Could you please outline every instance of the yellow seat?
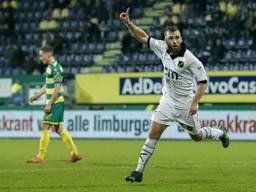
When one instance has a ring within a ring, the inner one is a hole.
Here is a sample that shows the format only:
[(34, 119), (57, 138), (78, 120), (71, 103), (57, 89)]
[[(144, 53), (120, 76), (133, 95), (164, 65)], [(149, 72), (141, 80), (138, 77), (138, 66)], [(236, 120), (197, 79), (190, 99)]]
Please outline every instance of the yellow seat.
[(64, 18), (69, 16), (69, 9), (67, 8), (63, 8), (65, 9), (62, 9), (61, 13), (61, 17)]
[(207, 16), (206, 14), (205, 21), (210, 22), (208, 21), (212, 21), (212, 17), (209, 13)]
[(174, 4), (172, 7), (172, 12), (176, 14), (180, 14), (181, 10), (181, 8), (180, 4), (176, 3), (178, 4)]
[(238, 7), (231, 2), (229, 2), (227, 8), (227, 13), (232, 16), (236, 15), (238, 12)]
[(46, 20), (42, 20), (40, 23), (39, 27), (41, 30), (45, 30), (48, 29), (48, 21)]
[(222, 1), (223, 2), (219, 2), (220, 10), (224, 12), (226, 12), (226, 3)]
[(52, 18), (55, 18), (56, 19), (61, 17), (61, 10), (59, 8), (55, 8), (52, 13)]
[(57, 28), (57, 24), (56, 20), (50, 20), (48, 23), (48, 29), (56, 29)]
[(17, 7), (17, 2), (18, 1), (14, 0), (10, 2), (10, 6), (14, 9), (18, 8)]
[(7, 1), (4, 1), (2, 4), (2, 6), (4, 9), (8, 8), (9, 4)]

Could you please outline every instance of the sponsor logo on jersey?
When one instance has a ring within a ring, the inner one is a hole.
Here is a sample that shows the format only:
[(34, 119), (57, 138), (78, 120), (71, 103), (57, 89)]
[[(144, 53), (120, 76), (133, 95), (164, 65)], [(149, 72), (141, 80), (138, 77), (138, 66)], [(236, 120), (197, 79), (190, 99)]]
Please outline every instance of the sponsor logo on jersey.
[(184, 66), (184, 62), (183, 61), (179, 61), (177, 65), (178, 65), (178, 67), (182, 68)]
[(136, 78), (131, 78), (127, 77), (129, 78), (120, 78), (120, 87), (119, 91), (120, 95), (152, 95), (161, 94), (162, 88), (162, 78), (158, 77), (145, 77), (141, 78), (135, 77)]

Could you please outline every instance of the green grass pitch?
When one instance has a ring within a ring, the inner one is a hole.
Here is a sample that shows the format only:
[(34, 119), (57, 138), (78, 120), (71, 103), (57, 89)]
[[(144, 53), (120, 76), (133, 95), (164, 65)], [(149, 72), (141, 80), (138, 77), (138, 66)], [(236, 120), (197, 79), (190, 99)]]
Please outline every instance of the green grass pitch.
[(123, 177), (128, 174), (136, 167), (138, 156), (144, 140), (76, 140), (76, 144), (84, 158), (83, 160), (75, 164), (66, 163), (69, 155), (63, 143), (59, 140), (51, 140), (47, 154), (47, 161), (43, 164), (26, 164), (25, 160), (29, 159), (37, 152), (39, 139), (2, 139), (0, 142), (0, 191), (13, 192), (106, 192), (256, 192), (255, 178), (256, 162), (256, 142), (242, 142), (232, 141), (229, 149), (223, 149), (220, 143), (216, 142), (204, 142), (198, 143), (191, 141), (178, 141), (164, 140), (159, 142), (156, 150), (144, 173), (144, 178), (142, 183), (126, 183)]

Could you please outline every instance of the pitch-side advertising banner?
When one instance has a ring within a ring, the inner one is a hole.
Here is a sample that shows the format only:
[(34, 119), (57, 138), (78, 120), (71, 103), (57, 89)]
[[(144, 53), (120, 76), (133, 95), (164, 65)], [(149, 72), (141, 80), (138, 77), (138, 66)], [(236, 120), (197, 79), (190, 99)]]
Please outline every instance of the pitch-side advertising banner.
[(12, 79), (10, 78), (0, 78), (0, 98), (2, 98), (11, 97), (12, 93), (11, 89), (12, 85)]
[[(149, 129), (152, 112), (142, 111), (65, 111), (65, 120), (64, 124), (67, 130), (69, 130), (72, 136), (76, 138), (94, 138), (137, 139), (146, 138)], [(256, 140), (256, 111), (202, 111), (198, 114), (201, 120), (201, 126), (209, 126), (216, 127), (224, 122), (226, 125), (230, 134), (230, 139), (243, 140)], [(39, 111), (0, 111), (0, 137), (15, 138), (40, 138), (40, 124), (43, 113)], [(168, 139), (190, 139), (185, 130), (177, 124), (174, 124), (167, 128), (162, 137)], [(54, 133), (52, 133), (52, 137), (59, 137)]]
[[(75, 94), (77, 103), (128, 103), (157, 103), (160, 97), (163, 83), (162, 79), (163, 73), (119, 73), (117, 74), (82, 74), (76, 75), (76, 90)], [(256, 71), (251, 72), (209, 72), (209, 85), (206, 93), (201, 100), (201, 102), (205, 102), (218, 103), (222, 102), (229, 103), (256, 103)]]
[(113, 74), (86, 74), (76, 75), (76, 79), (75, 94), (77, 103), (111, 103), (109, 104), (118, 103), (155, 103), (159, 100), (162, 88), (162, 80), (161, 73), (117, 73)]

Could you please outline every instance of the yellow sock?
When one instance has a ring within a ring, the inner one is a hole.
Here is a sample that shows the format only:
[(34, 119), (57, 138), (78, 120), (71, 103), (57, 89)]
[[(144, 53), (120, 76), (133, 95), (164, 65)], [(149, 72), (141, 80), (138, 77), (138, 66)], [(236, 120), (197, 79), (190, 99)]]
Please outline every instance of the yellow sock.
[(50, 138), (50, 131), (48, 130), (42, 130), (41, 135), (39, 148), (39, 152), (37, 156), (43, 159), (44, 159), (45, 153), (48, 147), (49, 142)]
[(66, 144), (67, 148), (71, 150), (71, 155), (78, 155), (78, 151), (72, 139), (72, 138), (67, 130), (63, 129), (60, 133), (60, 137), (61, 136), (64, 143)]

